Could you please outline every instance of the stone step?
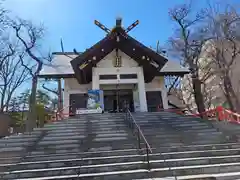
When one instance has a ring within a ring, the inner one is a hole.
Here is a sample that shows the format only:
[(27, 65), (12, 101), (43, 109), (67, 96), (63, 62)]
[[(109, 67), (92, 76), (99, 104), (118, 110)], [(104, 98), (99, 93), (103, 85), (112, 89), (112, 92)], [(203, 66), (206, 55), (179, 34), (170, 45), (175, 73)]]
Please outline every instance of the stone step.
[(178, 146), (180, 145), (173, 146), (175, 145), (169, 146), (167, 146), (161, 145), (157, 147), (152, 147), (153, 151), (156, 152), (173, 152), (180, 151), (178, 152), (187, 151), (195, 151), (200, 150), (204, 151), (211, 150), (228, 149), (233, 149), (240, 148), (240, 143), (233, 142), (229, 142), (227, 143), (217, 143), (201, 144), (183, 145)]
[(229, 141), (224, 141), (220, 139), (216, 140), (209, 140), (205, 139), (207, 140), (196, 141), (198, 142), (194, 141), (188, 141), (184, 140), (180, 141), (172, 141), (168, 142), (158, 141), (156, 140), (152, 142), (150, 141), (147, 142), (149, 143), (151, 147), (155, 148), (159, 148), (161, 149), (163, 147), (170, 147), (174, 146), (179, 147), (183, 146), (200, 145), (210, 144), (223, 143), (227, 142)]
[[(43, 151), (33, 151), (25, 156), (24, 162), (25, 161), (38, 161), (59, 160), (63, 160), (80, 158), (84, 158), (91, 157), (95, 158), (100, 157), (105, 157), (109, 156), (113, 157), (118, 156), (124, 156), (127, 154), (136, 156), (139, 152), (139, 150), (135, 148), (131, 148), (122, 150), (123, 149), (117, 150), (112, 150), (112, 147), (110, 146), (105, 146), (107, 147), (93, 148), (89, 149), (89, 151), (88, 152), (72, 151), (67, 150), (63, 151), (63, 150), (56, 153), (47, 153)], [(7, 156), (4, 158), (0, 158), (0, 164), (8, 164), (9, 158), (8, 159)], [(13, 162), (15, 162), (21, 158), (18, 153), (16, 156), (10, 159), (17, 159)]]
[(140, 169), (145, 166), (141, 161), (139, 162), (129, 162), (119, 163), (115, 163), (88, 165), (72, 166), (58, 167), (39, 169), (33, 169), (21, 170), (17, 170), (9, 172), (0, 172), (0, 176), (2, 174), (14, 176), (12, 175), (15, 174), (15, 178), (25, 178), (38, 177), (52, 175), (52, 176), (56, 176), (60, 174), (65, 175), (70, 175), (76, 173), (80, 174), (95, 173), (107, 172), (116, 171), (135, 170)]
[[(157, 153), (151, 154), (150, 160), (159, 160), (162, 156), (162, 159), (178, 159), (185, 158), (202, 157), (211, 157), (222, 156), (226, 156), (239, 155), (240, 151), (240, 148), (228, 148), (224, 149), (219, 149), (213, 150), (215, 149), (204, 150), (186, 151), (167, 152)], [(179, 150), (181, 150), (180, 148)]]
[(126, 130), (110, 130), (106, 131), (97, 131), (93, 132), (93, 131), (88, 132), (90, 131), (82, 132), (68, 132), (64, 134), (64, 132), (58, 133), (60, 132), (56, 133), (56, 132), (49, 133), (44, 137), (50, 137), (63, 138), (64, 140), (64, 137), (68, 137), (68, 138), (80, 136), (95, 135), (103, 136), (103, 135), (107, 136), (111, 136), (111, 134), (120, 134), (124, 135), (128, 133), (127, 132)]
[(137, 146), (137, 144), (120, 144), (116, 142), (115, 144), (103, 143), (99, 143), (91, 144), (93, 145), (87, 147), (83, 144), (82, 146), (78, 144), (74, 144), (60, 145), (50, 147), (48, 146), (44, 146), (38, 147), (37, 146), (36, 151), (44, 151), (46, 155), (47, 154), (57, 153), (72, 152), (83, 152), (89, 150), (87, 149), (96, 148), (94, 149), (100, 148), (106, 146), (110, 146), (112, 150), (118, 150), (128, 148), (136, 148)]
[[(174, 167), (168, 168), (168, 167), (152, 169), (149, 171), (145, 169), (133, 169), (137, 167), (136, 163), (135, 165), (126, 163), (124, 164), (110, 164), (107, 166), (111, 166), (111, 169), (106, 168), (106, 166), (100, 165), (81, 166), (70, 167), (69, 169), (65, 167), (63, 168), (41, 169), (33, 169), (30, 171), (16, 171), (11, 174), (6, 174), (4, 178), (13, 179), (17, 178), (20, 179), (25, 178), (29, 178), (37, 180), (36, 177), (43, 180), (43, 176), (46, 179), (57, 179), (61, 178), (62, 180), (61, 176), (65, 175), (74, 175), (77, 173), (79, 174), (79, 178), (87, 179), (91, 177), (93, 179), (118, 179), (123, 177), (126, 179), (133, 179), (133, 175), (127, 178), (125, 175), (130, 174), (134, 175), (135, 179), (151, 177), (158, 177), (181, 176), (185, 176), (201, 174), (211, 174), (222, 173), (239, 172), (240, 166), (240, 162), (236, 163), (211, 164), (207, 165), (198, 165), (186, 166)], [(123, 171), (119, 171), (119, 169), (126, 169)], [(61, 175), (59, 177), (59, 171), (61, 171)], [(118, 169), (114, 171), (110, 171), (114, 169)], [(53, 178), (54, 176), (57, 177), (59, 178)], [(51, 176), (51, 178), (45, 176)]]
[(131, 180), (134, 178), (149, 178), (150, 175), (146, 169), (138, 169), (140, 170), (136, 170), (118, 171), (109, 172), (99, 173), (91, 173), (76, 175), (76, 173), (75, 173), (71, 175), (67, 175), (49, 176), (45, 177), (43, 176), (35, 178), (19, 178), (18, 180), (58, 180), (58, 179), (65, 180), (93, 180), (91, 179), (98, 180), (103, 180), (101, 179), (108, 180)]
[[(211, 152), (217, 152), (224, 151), (224, 153), (233, 149), (236, 150), (240, 150), (240, 143), (231, 143), (217, 144), (212, 143), (210, 144), (199, 145), (181, 146), (173, 146), (169, 147), (164, 146), (160, 146), (156, 148), (152, 148), (154, 153), (155, 152), (164, 153), (176, 154), (176, 152), (196, 152), (204, 153), (204, 151)], [(49, 154), (45, 154), (45, 156), (43, 151), (36, 151), (36, 150), (31, 153), (27, 157), (33, 158), (34, 157), (39, 157), (40, 159), (44, 157), (49, 158), (54, 155), (57, 156), (63, 156), (64, 154), (68, 155), (68, 154), (72, 155), (77, 156), (85, 154), (93, 153), (93, 151), (98, 151), (95, 153), (99, 153), (99, 150), (101, 153), (105, 153), (110, 156), (112, 151), (112, 154), (117, 155), (118, 153), (122, 154), (133, 152), (135, 153), (137, 150), (136, 148), (132, 148), (124, 150), (110, 151), (113, 149), (112, 148), (109, 144), (108, 146), (95, 148), (91, 148), (88, 150), (92, 152), (84, 152), (80, 153), (78, 152), (74, 152), (70, 153), (69, 151), (63, 150), (59, 150), (60, 153)], [(221, 155), (225, 155), (227, 154), (223, 154)], [(144, 145), (143, 142), (142, 145)]]
[[(225, 133), (218, 131), (217, 131), (213, 129), (209, 129), (195, 130), (188, 130), (176, 129), (170, 128), (163, 130), (159, 129), (161, 130), (154, 129), (150, 130), (150, 128), (148, 129), (146, 129), (142, 127), (140, 128), (144, 135), (155, 135), (153, 134), (160, 135), (164, 135), (169, 136), (167, 135), (171, 136), (173, 134), (182, 134), (193, 135), (197, 134), (200, 135), (204, 134), (207, 135), (216, 134), (221, 135)], [(137, 131), (136, 128), (135, 130)]]
[[(1, 166), (5, 171), (11, 167), (11, 171), (23, 170), (30, 169), (39, 169), (67, 167), (75, 166), (98, 165), (103, 164), (101, 165), (112, 163), (110, 164), (117, 163), (124, 163), (128, 162), (133, 164), (137, 164), (137, 162), (142, 163), (142, 161), (146, 161), (146, 155), (127, 155), (123, 156), (119, 156), (99, 157), (79, 158), (60, 160), (50, 161), (28, 162), (24, 162), (16, 164), (7, 164)], [(239, 162), (240, 158), (240, 155), (213, 156), (203, 156), (183, 158), (167, 158), (167, 156), (160, 154), (151, 154), (150, 158), (151, 168), (155, 168), (174, 167), (182, 166), (212, 164), (217, 164), (235, 162)]]
[(205, 126), (209, 127), (210, 126), (206, 123), (195, 121), (189, 122), (191, 121), (186, 121), (186, 120), (181, 122), (177, 121), (163, 121), (155, 120), (157, 121), (152, 121), (148, 119), (147, 121), (145, 120), (141, 121), (137, 120), (135, 121), (139, 124), (144, 124), (148, 125), (146, 124), (153, 125), (174, 125), (178, 126), (176, 125), (181, 126), (193, 126), (191, 127), (198, 126)]
[[(153, 149), (154, 152), (158, 152), (160, 153), (154, 154), (152, 154), (150, 159), (152, 160), (156, 160), (161, 159), (162, 156), (164, 158), (162, 159), (179, 158), (201, 157), (214, 156), (215, 156), (238, 155), (240, 151), (240, 147), (227, 147), (231, 145), (229, 145), (225, 147), (222, 145), (218, 145), (218, 147), (222, 147), (222, 149), (216, 149), (211, 147), (213, 146), (204, 146), (205, 148), (204, 150), (202, 146), (196, 146), (196, 148), (201, 149), (203, 150), (197, 150), (193, 151), (187, 150), (187, 148), (188, 147), (175, 149), (177, 151), (173, 152), (161, 152), (157, 149)], [(40, 153), (35, 153), (30, 156), (25, 157), (30, 159), (34, 158), (38, 158), (37, 162), (42, 160), (42, 158), (43, 158), (47, 159), (52, 157), (56, 157), (52, 159), (59, 160), (69, 158), (89, 157), (96, 158), (106, 156), (110, 156), (116, 158), (117, 158), (119, 154), (122, 159), (123, 156), (130, 157), (132, 156), (137, 157), (137, 156), (141, 157), (144, 155), (136, 155), (136, 153), (140, 151), (133, 149), (115, 151), (100, 151), (104, 149), (97, 149), (98, 152), (87, 152), (77, 153), (55, 154), (43, 155), (43, 153), (39, 154)], [(110, 147), (107, 149), (109, 150), (112, 148)], [(145, 152), (144, 150), (141, 151)], [(234, 145), (233, 143), (232, 146)]]
[(101, 144), (99, 145), (109, 144), (116, 145), (114, 144), (120, 145), (116, 143), (119, 143), (123, 145), (126, 144), (131, 144), (137, 142), (137, 140), (133, 141), (134, 140), (130, 139), (126, 136), (116, 136), (118, 137), (111, 136), (113, 137), (107, 136), (109, 137), (95, 137), (92, 139), (88, 140), (86, 136), (86, 139), (74, 139), (56, 140), (48, 140), (39, 142), (36, 147), (39, 148), (37, 147), (57, 146), (53, 148), (57, 148), (60, 149), (61, 147), (66, 148), (68, 148), (67, 144), (68, 145), (84, 145), (81, 143), (96, 144)]
[(0, 144), (8, 143), (17, 142), (31, 141), (35, 141), (41, 134), (40, 133), (36, 135), (21, 136), (20, 134), (18, 137), (11, 137), (10, 135), (10, 138), (4, 138), (0, 139)]
[(18, 170), (35, 169), (61, 167), (88, 165), (104, 164), (115, 163), (133, 162), (142, 161), (145, 159), (142, 155), (127, 155), (121, 156), (117, 155), (119, 156), (112, 156), (100, 157), (102, 156), (96, 157), (77, 158), (67, 159), (63, 159), (40, 161), (25, 161), (18, 163), (14, 164), (4, 164), (0, 165), (0, 169), (5, 169), (5, 171), (10, 168), (12, 169), (10, 170)]
[(1, 148), (14, 147), (24, 147), (28, 146), (32, 144), (34, 144), (35, 141), (27, 141), (25, 142), (18, 142), (4, 143), (5, 144), (1, 143), (0, 146), (0, 151), (1, 153)]
[[(182, 143), (196, 144), (208, 144), (212, 142), (213, 143), (217, 143), (222, 142), (222, 143), (226, 142), (230, 142), (229, 141), (217, 136), (208, 138), (201, 138), (193, 137), (195, 138), (187, 137), (181, 137), (165, 138), (166, 139), (162, 138), (163, 139), (157, 138), (159, 139), (148, 138), (148, 136), (147, 135), (147, 139), (151, 139), (147, 141), (149, 142), (147, 143), (154, 145), (156, 147), (161, 147), (161, 145), (170, 143)], [(235, 142), (234, 140), (233, 142)]]
[(93, 123), (100, 123), (105, 124), (109, 123), (111, 124), (116, 123), (120, 123), (124, 121), (124, 119), (123, 118), (119, 119), (101, 119), (97, 118), (99, 119), (92, 119), (81, 121), (82, 120), (76, 121), (72, 120), (64, 121), (60, 121), (56, 123), (51, 123), (44, 125), (47, 126), (52, 126), (65, 124), (66, 125), (83, 125), (90, 122)]
[(171, 140), (170, 142), (166, 141), (154, 140), (148, 141), (148, 145), (149, 143), (151, 147), (158, 148), (164, 147), (177, 146), (182, 147), (180, 146), (201, 145), (210, 144), (224, 142), (220, 140), (206, 140), (196, 141), (198, 142), (191, 140), (193, 141), (188, 140), (184, 140), (184, 139), (182, 140)]
[(128, 134), (124, 132), (120, 133), (115, 131), (116, 132), (111, 131), (113, 132), (102, 133), (104, 132), (89, 133), (85, 135), (73, 134), (67, 134), (65, 137), (64, 134), (49, 134), (45, 136), (42, 140), (43, 141), (59, 141), (64, 140), (62, 141), (67, 140), (77, 140), (85, 138), (88, 136), (93, 135), (97, 138), (106, 137), (120, 137), (118, 138), (124, 137), (128, 137)]
[(133, 179), (136, 180), (235, 180), (240, 178), (240, 172), (231, 172), (229, 173), (220, 173), (198, 174), (194, 175), (180, 176), (160, 178), (155, 177), (157, 178), (141, 179)]
[[(167, 152), (160, 154), (155, 154), (151, 155), (151, 160), (159, 160), (164, 155), (163, 159), (172, 158), (180, 158), (197, 157), (220, 156), (222, 156), (230, 154), (235, 155), (235, 154), (239, 154), (240, 150), (240, 148), (236, 149), (237, 148), (233, 149), (225, 149), (218, 150), (212, 149), (199, 151), (171, 152)], [(97, 158), (96, 156), (100, 156), (113, 155), (118, 156), (119, 154), (123, 154), (121, 155), (126, 157), (125, 153), (130, 154), (132, 154), (134, 158), (139, 157), (143, 157), (140, 155), (135, 155), (137, 151), (133, 149), (127, 151), (119, 151), (111, 152), (113, 151), (95, 152), (96, 153), (91, 152), (79, 154), (75, 153), (71, 154), (56, 154), (42, 156), (36, 154), (31, 157), (31, 156), (26, 157), (30, 160), (34, 160), (39, 161), (46, 159), (45, 160), (55, 160), (59, 160), (63, 159), (65, 160), (73, 158), (85, 157), (94, 156), (92, 159)], [(127, 156), (130, 160), (131, 159), (131, 155)], [(218, 145), (220, 148), (220, 146), (225, 147), (222, 145)], [(234, 143), (230, 145), (234, 146)], [(120, 157), (120, 158), (124, 158), (122, 157)], [(118, 157), (113, 157), (116, 158)]]
[(165, 135), (169, 135), (171, 136), (173, 134), (192, 134), (190, 133), (202, 135), (203, 134), (224, 134), (221, 132), (217, 131), (214, 129), (197, 129), (199, 130), (193, 129), (187, 129), (185, 130), (173, 128), (164, 128), (166, 129), (161, 128), (157, 129), (159, 128), (145, 128), (141, 126), (140, 128), (144, 134), (148, 133), (149, 134), (155, 134), (162, 135), (160, 134)]
[(134, 148), (130, 148), (123, 150), (122, 149), (118, 150), (112, 150), (112, 147), (108, 146), (110, 147), (105, 147), (105, 151), (102, 150), (104, 150), (103, 147), (99, 148), (92, 148), (88, 151), (90, 152), (80, 152), (78, 151), (70, 153), (69, 151), (65, 153), (64, 152), (48, 154), (44, 154), (44, 152), (38, 151), (33, 151), (30, 155), (26, 157), (25, 161), (35, 161), (58, 160), (62, 160), (78, 158), (88, 158), (86, 157), (98, 158), (111, 156), (112, 157), (120, 156), (120, 157), (128, 155), (138, 156), (138, 150)]
[[(150, 131), (143, 130), (144, 135), (150, 137), (163, 138), (167, 138), (183, 136), (190, 136), (188, 135), (192, 132), (185, 132), (177, 131), (173, 131), (172, 133), (165, 131), (157, 131), (155, 132), (154, 130)], [(219, 136), (220, 134), (220, 136), (224, 133), (215, 131), (210, 132), (209, 130), (209, 132), (199, 131), (201, 132), (197, 131), (198, 132), (195, 131), (192, 135), (200, 137), (213, 136)]]
[[(84, 130), (86, 127), (87, 126), (83, 127), (78, 127), (74, 126), (70, 127), (67, 127), (63, 125), (64, 126), (60, 126), (56, 127), (58, 126), (47, 127), (43, 127), (42, 130), (52, 131), (54, 130), (59, 131), (63, 130), (61, 131), (67, 130), (71, 131), (72, 130)], [(91, 128), (96, 129), (107, 129), (114, 128), (112, 129), (121, 128), (125, 128), (128, 126), (124, 124), (118, 125), (114, 124), (116, 125), (103, 125), (95, 124), (97, 125), (92, 125)]]
[(136, 118), (136, 122), (139, 123), (153, 123), (153, 124), (155, 123), (164, 124), (168, 123), (172, 124), (170, 123), (175, 124), (192, 124), (194, 125), (205, 124), (207, 123), (195, 120), (185, 120), (187, 119), (180, 120), (176, 119), (178, 120), (174, 119), (176, 120), (172, 119), (155, 119), (147, 117), (145, 117), (145, 119)]
[(235, 162), (237, 163), (228, 163), (216, 164), (198, 165), (183, 166), (177, 167), (165, 168), (161, 168), (153, 169), (151, 170), (153, 178), (154, 177), (159, 177), (178, 176), (202, 174), (220, 173), (239, 172), (240, 170), (240, 162)]
[[(163, 142), (167, 143), (176, 142), (195, 142), (195, 144), (202, 143), (202, 142), (215, 141), (219, 141), (223, 142), (228, 141), (226, 137), (223, 135), (213, 135), (209, 134), (209, 138), (205, 137), (207, 136), (202, 136), (198, 135), (194, 136), (193, 134), (180, 134), (177, 136), (166, 136), (156, 135), (156, 137), (154, 137), (154, 135), (150, 134), (152, 135), (145, 135), (145, 138), (150, 142)], [(236, 140), (231, 140), (234, 141)]]
[(176, 167), (180, 167), (198, 165), (205, 165), (218, 164), (231, 163), (235, 163), (239, 162), (240, 158), (240, 155), (228, 155), (226, 156), (219, 156), (197, 157), (182, 158), (174, 159), (167, 159), (163, 160), (161, 159), (153, 160), (149, 161), (152, 163), (150, 165), (152, 169), (153, 168)]
[(145, 127), (166, 127), (164, 128), (169, 127), (190, 127), (195, 129), (196, 127), (196, 129), (201, 128), (213, 128), (211, 127), (207, 124), (194, 124), (186, 123), (182, 124), (176, 123), (162, 123), (156, 122), (158, 123), (147, 122), (145, 123), (141, 122), (137, 122), (138, 125), (142, 127), (142, 126)]

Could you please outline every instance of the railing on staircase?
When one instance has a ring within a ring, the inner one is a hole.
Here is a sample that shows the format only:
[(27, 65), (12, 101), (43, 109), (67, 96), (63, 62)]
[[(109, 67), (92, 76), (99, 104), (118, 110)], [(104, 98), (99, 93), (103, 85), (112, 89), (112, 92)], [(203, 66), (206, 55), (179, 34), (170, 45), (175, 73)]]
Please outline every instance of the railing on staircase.
[(128, 108), (126, 111), (125, 118), (125, 120), (128, 125), (131, 129), (133, 133), (133, 134), (137, 136), (138, 143), (138, 147), (141, 151), (142, 147), (141, 146), (141, 141), (143, 141), (145, 147), (146, 153), (147, 162), (148, 166), (148, 169), (150, 169), (150, 163), (149, 154), (152, 154), (152, 149), (146, 139), (143, 133), (132, 114)]
[(67, 115), (68, 118), (68, 116), (75, 115), (74, 113), (63, 113), (63, 111), (67, 108), (73, 107), (71, 106), (73, 105), (70, 105), (66, 106), (61, 109), (56, 111), (55, 113), (56, 121), (64, 119)]
[(194, 116), (198, 116), (205, 115), (210, 118), (214, 118), (220, 121), (228, 121), (228, 122), (240, 124), (240, 114), (233, 112), (230, 110), (226, 109), (221, 106), (219, 106), (215, 108), (204, 112), (205, 113), (198, 114), (194, 114)]

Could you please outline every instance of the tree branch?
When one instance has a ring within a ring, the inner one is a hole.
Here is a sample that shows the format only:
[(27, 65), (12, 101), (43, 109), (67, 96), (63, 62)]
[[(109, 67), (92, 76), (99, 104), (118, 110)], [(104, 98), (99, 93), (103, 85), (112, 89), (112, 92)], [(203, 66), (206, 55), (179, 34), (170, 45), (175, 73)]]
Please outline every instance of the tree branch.
[(46, 87), (45, 84), (42, 84), (43, 89), (44, 89), (56, 95), (60, 94), (58, 92), (58, 91), (53, 90)]

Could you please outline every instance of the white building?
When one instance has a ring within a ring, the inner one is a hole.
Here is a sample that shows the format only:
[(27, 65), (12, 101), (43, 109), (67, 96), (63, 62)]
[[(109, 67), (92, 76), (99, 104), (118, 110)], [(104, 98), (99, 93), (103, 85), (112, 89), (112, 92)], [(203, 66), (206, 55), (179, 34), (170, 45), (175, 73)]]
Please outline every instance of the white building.
[(69, 114), (69, 110), (75, 112), (77, 108), (82, 108), (86, 107), (87, 95), (88, 90), (93, 89), (99, 89), (103, 90), (104, 96), (104, 105), (105, 111), (117, 111), (123, 108), (123, 103), (124, 101), (129, 103), (132, 111), (155, 111), (158, 106), (168, 110), (168, 104), (167, 91), (165, 87), (164, 76), (169, 75), (177, 75), (182, 76), (188, 72), (188, 69), (181, 67), (179, 64), (169, 60), (147, 47), (128, 35), (126, 31), (122, 28), (121, 23), (116, 23), (116, 27), (104, 38), (93, 46), (82, 53), (67, 53), (57, 52), (53, 53), (54, 58), (51, 66), (44, 66), (39, 76), (42, 78), (62, 78), (64, 83), (63, 94), (64, 107), (72, 106), (72, 108), (65, 108), (64, 112)]

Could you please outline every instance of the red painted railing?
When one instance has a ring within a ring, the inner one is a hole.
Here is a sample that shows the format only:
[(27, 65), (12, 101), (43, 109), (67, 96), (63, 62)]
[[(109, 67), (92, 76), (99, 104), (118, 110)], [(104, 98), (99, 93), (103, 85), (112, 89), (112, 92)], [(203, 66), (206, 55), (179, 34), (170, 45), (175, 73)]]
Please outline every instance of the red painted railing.
[[(199, 114), (192, 114), (192, 116), (194, 116), (198, 117), (204, 115), (205, 115), (210, 118), (217, 119), (221, 121), (226, 121), (234, 123), (240, 124), (240, 114), (233, 112), (230, 110), (226, 109), (221, 106), (219, 106), (213, 109), (208, 110), (203, 113)], [(184, 114), (186, 114), (182, 111), (177, 109), (164, 109), (160, 107), (162, 106), (158, 106), (157, 109), (157, 111), (163, 111), (172, 112), (183, 115)]]
[(72, 106), (72, 105), (68, 106), (67, 106), (63, 108), (60, 110), (56, 111), (53, 117), (52, 116), (52, 121), (56, 121), (64, 119), (72, 115), (76, 115), (75, 114), (70, 112), (71, 113), (66, 113), (62, 112), (65, 111), (63, 110)]
[(207, 116), (212, 118), (216, 118), (220, 121), (226, 121), (234, 123), (240, 124), (240, 114), (236, 113), (222, 107), (223, 106), (219, 106), (215, 108), (204, 112), (205, 113), (197, 114), (193, 115), (196, 116), (207, 115)]
[(183, 114), (182, 110), (176, 109), (163, 109), (160, 105), (158, 106), (157, 107), (157, 111), (159, 112), (163, 111), (168, 112), (172, 112), (183, 115), (184, 113)]

